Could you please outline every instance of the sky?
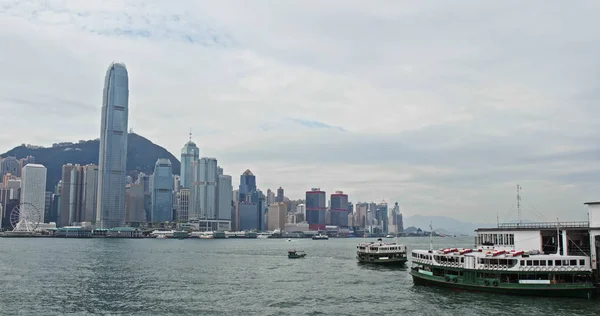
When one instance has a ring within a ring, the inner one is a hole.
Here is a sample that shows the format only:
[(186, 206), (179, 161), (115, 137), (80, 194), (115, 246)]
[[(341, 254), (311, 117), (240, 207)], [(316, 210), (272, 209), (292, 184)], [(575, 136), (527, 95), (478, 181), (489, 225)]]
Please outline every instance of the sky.
[(305, 191), (317, 186), (329, 193), (344, 190), (352, 201), (398, 202), (404, 215), (443, 215), (470, 222), (508, 221), (516, 218), (516, 184), (522, 185), (522, 217), (536, 221), (586, 219), (584, 202), (600, 200), (599, 128), (600, 64), (600, 23), (597, 19), (599, 1), (361, 1), (357, 0), (303, 1), (92, 0), (54, 1), (0, 0), (0, 107), (4, 132), (0, 133), (0, 152), (24, 143), (48, 146), (55, 142), (99, 138), (103, 79), (110, 62), (125, 62), (129, 72), (129, 128), (178, 156), (191, 131), (202, 156), (215, 157), (237, 187), (240, 174), (250, 168), (262, 190), (283, 188), (290, 199), (303, 198)]

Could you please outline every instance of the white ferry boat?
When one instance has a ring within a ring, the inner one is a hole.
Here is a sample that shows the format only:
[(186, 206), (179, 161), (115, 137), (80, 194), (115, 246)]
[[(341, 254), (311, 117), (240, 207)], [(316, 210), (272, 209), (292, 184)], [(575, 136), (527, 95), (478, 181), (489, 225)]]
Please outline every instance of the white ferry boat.
[(380, 237), (376, 242), (362, 242), (357, 245), (357, 260), (361, 263), (365, 263), (385, 265), (404, 265), (407, 261), (407, 250), (406, 246), (396, 243), (384, 243)]
[(583, 297), (588, 298), (595, 295), (600, 279), (598, 256), (600, 252), (600, 202), (585, 203), (588, 207), (588, 221), (570, 222), (514, 223), (497, 224), (497, 227), (476, 229), (475, 249), (454, 249), (426, 250), (413, 250), (411, 274), (415, 284), (435, 285), (452, 288), (503, 293), (521, 295)]
[(312, 236), (312, 239), (315, 240), (327, 240), (329, 239), (328, 235), (324, 234), (320, 234)]

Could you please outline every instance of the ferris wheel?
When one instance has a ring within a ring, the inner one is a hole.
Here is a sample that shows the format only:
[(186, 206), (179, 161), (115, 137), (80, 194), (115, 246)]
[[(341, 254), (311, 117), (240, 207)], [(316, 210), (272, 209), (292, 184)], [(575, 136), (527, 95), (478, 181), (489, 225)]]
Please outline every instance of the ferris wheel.
[(38, 209), (31, 203), (24, 202), (15, 206), (12, 210), (10, 214), (10, 221), (13, 231), (24, 231), (33, 232), (37, 227), (42, 220), (43, 222), (42, 215)]

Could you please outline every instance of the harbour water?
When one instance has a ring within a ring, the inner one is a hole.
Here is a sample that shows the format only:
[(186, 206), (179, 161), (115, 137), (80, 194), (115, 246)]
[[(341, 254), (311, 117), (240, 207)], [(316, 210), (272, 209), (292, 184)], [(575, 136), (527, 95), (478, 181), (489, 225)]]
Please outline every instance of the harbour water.
[[(284, 239), (182, 240), (170, 239), (75, 239), (35, 238), (1, 238), (0, 243), (0, 315), (272, 315), (545, 315), (600, 315), (600, 299), (586, 300), (511, 296), (453, 291), (428, 287), (415, 287), (406, 269), (378, 267), (358, 264), (355, 258), (356, 245), (362, 238), (318, 240), (298, 239), (289, 242)], [(471, 247), (474, 241), (469, 237), (434, 239), (434, 247)], [(429, 248), (429, 238), (399, 238), (409, 248)], [(307, 258), (292, 260), (286, 257), (289, 248), (307, 251)]]

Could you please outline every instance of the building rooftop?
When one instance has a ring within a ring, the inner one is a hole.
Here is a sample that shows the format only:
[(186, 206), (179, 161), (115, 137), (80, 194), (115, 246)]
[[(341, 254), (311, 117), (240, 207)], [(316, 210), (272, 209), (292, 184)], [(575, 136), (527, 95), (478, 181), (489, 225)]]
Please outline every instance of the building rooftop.
[(248, 176), (254, 176), (252, 172), (248, 169), (241, 175)]

